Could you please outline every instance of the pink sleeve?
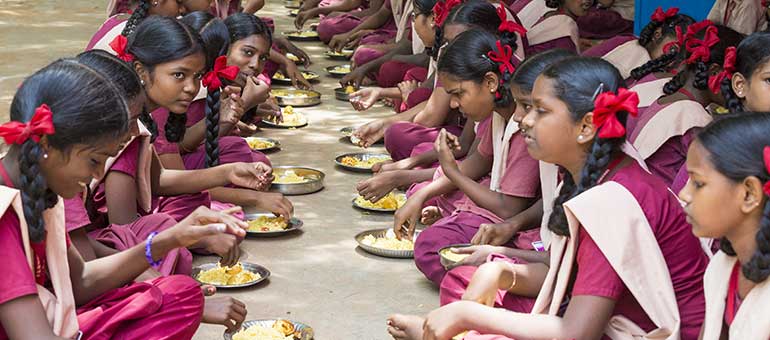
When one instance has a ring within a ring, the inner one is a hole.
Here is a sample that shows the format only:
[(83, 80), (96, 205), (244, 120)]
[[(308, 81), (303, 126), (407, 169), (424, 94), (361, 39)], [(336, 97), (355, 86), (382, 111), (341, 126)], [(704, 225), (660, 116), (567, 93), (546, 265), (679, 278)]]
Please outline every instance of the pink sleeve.
[(151, 113), (152, 117), (156, 124), (158, 132), (155, 140), (153, 146), (156, 151), (159, 155), (166, 154), (172, 154), (174, 153), (179, 154), (179, 148), (177, 144), (169, 142), (165, 137), (165, 130), (164, 128), (169, 114), (168, 110), (164, 109), (157, 109)]
[(477, 137), (480, 141), (477, 148), (478, 152), (483, 156), (492, 159), (494, 154), (493, 150), (491, 126), (491, 118), (490, 122), (486, 128), (482, 129), (480, 124), (479, 131)]
[(539, 196), (540, 191), (540, 186), (539, 165), (538, 161), (531, 157), (527, 151), (526, 145), (524, 141), (524, 136), (520, 133), (516, 133), (511, 139), (505, 167), (505, 171), (501, 179), (499, 191), (505, 195), (530, 198)]
[(65, 223), (67, 232), (81, 228), (90, 224), (91, 222), (83, 201), (81, 196), (77, 195), (76, 197), (64, 200), (65, 214)]
[(33, 274), (26, 258), (22, 243), (19, 220), (13, 209), (9, 207), (0, 220), (0, 257), (3, 261), (3, 274), (4, 278), (0, 281), (0, 305), (14, 299), (24, 296), (37, 294), (37, 288)]
[(132, 141), (115, 161), (108, 171), (115, 171), (123, 173), (135, 179), (137, 170), (139, 145), (141, 142), (139, 138)]
[(188, 128), (205, 118), (206, 102), (206, 98), (193, 101), (188, 108), (186, 125)]
[(604, 255), (587, 232), (580, 226), (579, 233), (577, 259), (577, 267), (578, 269), (572, 292), (572, 296), (584, 295), (595, 296), (599, 296), (617, 300), (621, 297), (626, 288), (623, 282), (611, 266)]

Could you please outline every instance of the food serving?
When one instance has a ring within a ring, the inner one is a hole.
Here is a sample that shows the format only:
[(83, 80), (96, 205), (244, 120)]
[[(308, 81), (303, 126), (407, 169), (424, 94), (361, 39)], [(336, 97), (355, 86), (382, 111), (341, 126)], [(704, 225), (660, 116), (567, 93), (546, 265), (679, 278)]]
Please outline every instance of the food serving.
[(389, 210), (394, 211), (403, 206), (407, 199), (404, 193), (394, 193), (392, 192), (387, 195), (378, 201), (374, 203), (367, 200), (362, 196), (357, 196), (355, 200), (355, 204), (360, 207), (366, 209), (385, 210)]
[(393, 230), (388, 230), (384, 237), (376, 237), (373, 235), (366, 235), (361, 242), (366, 245), (372, 247), (390, 250), (414, 250), (414, 244), (412, 240), (404, 239), (398, 240)]
[(302, 338), (300, 332), (296, 330), (294, 324), (290, 321), (284, 319), (275, 321), (271, 327), (267, 327), (262, 325), (257, 324), (243, 329), (233, 335), (232, 340), (293, 340)]
[(232, 285), (238, 285), (250, 283), (261, 279), (262, 278), (260, 274), (251, 272), (244, 269), (240, 262), (236, 265), (231, 267), (227, 266), (221, 266), (221, 264), (217, 264), (217, 266), (211, 269), (200, 272), (197, 277), (198, 281), (209, 284), (225, 286)]

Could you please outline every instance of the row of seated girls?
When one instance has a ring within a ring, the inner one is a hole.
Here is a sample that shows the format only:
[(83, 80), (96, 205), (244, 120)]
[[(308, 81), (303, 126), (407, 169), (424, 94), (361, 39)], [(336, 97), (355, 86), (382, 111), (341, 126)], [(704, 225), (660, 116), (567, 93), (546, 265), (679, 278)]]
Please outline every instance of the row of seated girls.
[(246, 317), (246, 305), (232, 297), (216, 296), (214, 286), (200, 286), (191, 278), (192, 252), (219, 255), (223, 265), (236, 264), (240, 256), (239, 244), (245, 234), (241, 206), (253, 206), (289, 220), (294, 206), (282, 194), (265, 192), (273, 179), (270, 161), (265, 155), (252, 151), (239, 135), (252, 133), (259, 118), (281, 115), (268, 96), (270, 73), (280, 69), (301, 84), (296, 66), (281, 53), (287, 49), (309, 61), (305, 53), (282, 39), (273, 39), (270, 24), (252, 14), (264, 4), (253, 0), (240, 7), (240, 1), (111, 1), (110, 16), (81, 55), (53, 62), (24, 81), (14, 98), (9, 122), (0, 127), (0, 134), (11, 147), (0, 167), (3, 214), (0, 229), (8, 269), (0, 304), (0, 339), (191, 339), (201, 322), (224, 325), (229, 330), (237, 329)]
[[(658, 8), (639, 36), (632, 36), (634, 1), (542, 1), (416, 0), (378, 2), (340, 1), (333, 5), (309, 9), (294, 22), (300, 28), (309, 17), (322, 16), (319, 30), (332, 49), (354, 48), (354, 69), (341, 83), (368, 86), (351, 95), (351, 105), (364, 111), (380, 100), (393, 107), (397, 114), (369, 122), (354, 131), (365, 148), (383, 139), (394, 161), (375, 165), (375, 175), (357, 185), (358, 193), (375, 202), (396, 188), (407, 189), (408, 202), (395, 213), (393, 230), (399, 238), (415, 239), (415, 264), (440, 290), (441, 307), (423, 316), (395, 314), (388, 319), (388, 331), (394, 339), (632, 339), (768, 339), (770, 323), (750, 316), (770, 299), (766, 283), (770, 270), (770, 149), (770, 101), (765, 97), (770, 59), (770, 33), (763, 33), (767, 5), (744, 9), (751, 1), (716, 1), (708, 20), (698, 21), (674, 8)], [(441, 248), (470, 244), (455, 251), (469, 256), (447, 269), (441, 264), (438, 253)]]

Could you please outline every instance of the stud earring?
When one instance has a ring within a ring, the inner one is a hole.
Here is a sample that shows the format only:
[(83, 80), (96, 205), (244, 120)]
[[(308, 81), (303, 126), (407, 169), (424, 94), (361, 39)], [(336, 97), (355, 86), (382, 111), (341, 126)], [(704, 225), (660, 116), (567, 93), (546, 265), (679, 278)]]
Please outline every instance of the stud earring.
[(579, 135), (577, 139), (579, 140), (577, 141), (582, 141), (583, 140), (583, 136), (581, 135), (580, 136)]
[(145, 85), (145, 81), (142, 79), (141, 78), (140, 83), (143, 87)]
[(44, 159), (48, 159), (48, 154), (46, 153), (44, 153), (43, 157)]
[(158, 1), (154, 1), (153, 4), (153, 6), (158, 6)]

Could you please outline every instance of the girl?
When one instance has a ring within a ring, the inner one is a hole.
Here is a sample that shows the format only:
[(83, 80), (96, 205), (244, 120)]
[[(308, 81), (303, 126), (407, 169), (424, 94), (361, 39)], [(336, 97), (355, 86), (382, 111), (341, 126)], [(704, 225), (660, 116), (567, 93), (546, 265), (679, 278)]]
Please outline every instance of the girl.
[[(191, 128), (189, 133), (185, 132), (186, 112), (199, 88), (206, 61), (199, 35), (188, 26), (175, 20), (161, 17), (153, 17), (143, 21), (128, 41), (126, 51), (134, 58), (133, 65), (145, 87), (147, 98), (147, 111), (153, 111), (153, 115), (143, 114), (139, 117), (152, 132), (158, 131), (154, 146), (164, 167), (171, 169), (193, 169), (195, 164), (190, 163), (196, 159), (189, 157), (186, 161), (179, 152), (201, 148), (194, 141), (204, 134), (204, 123), (200, 122)], [(213, 200), (245, 206), (255, 206), (262, 210), (274, 212), (288, 219), (293, 209), (291, 203), (280, 194), (246, 189), (218, 187), (210, 190)], [(244, 160), (251, 162), (256, 161), (251, 150), (242, 138), (235, 136), (219, 137), (219, 163), (229, 163)], [(236, 90), (232, 90), (220, 106), (220, 135), (226, 135), (242, 112)], [(173, 112), (165, 116), (166, 111)]]
[(410, 14), (412, 10), (413, 0), (385, 0), (379, 10), (348, 32), (335, 35), (329, 40), (328, 44), (331, 50), (338, 51), (347, 48), (356, 49), (352, 59), (353, 64), (359, 67), (382, 56), (389, 49), (395, 47), (395, 43), (406, 39), (409, 32)]
[(15, 95), (11, 108), (11, 122), (0, 126), (0, 133), (10, 147), (0, 166), (4, 212), (0, 226), (5, 273), (0, 301), (0, 339), (69, 339), (81, 336), (86, 337), (155, 339), (160, 338), (191, 339), (200, 322), (203, 302), (201, 290), (193, 279), (183, 276), (171, 276), (140, 283), (131, 283), (135, 277), (152, 266), (157, 267), (158, 261), (172, 249), (189, 246), (203, 238), (224, 232), (243, 237), (246, 224), (229, 215), (200, 208), (179, 224), (162, 232), (149, 235), (147, 241), (115, 255), (85, 263), (75, 247), (71, 247), (65, 233), (63, 209), (59, 196), (66, 199), (80, 194), (91, 179), (101, 177), (106, 159), (115, 155), (128, 129), (128, 104), (115, 86), (96, 72), (75, 62), (63, 60), (53, 63), (26, 79)]
[(770, 179), (770, 139), (767, 134), (770, 123), (770, 113), (749, 113), (718, 120), (708, 126), (700, 133), (688, 151), (687, 166), (691, 180), (679, 194), (696, 236), (710, 238), (721, 238), (721, 250), (711, 259), (704, 278), (707, 308), (701, 338), (705, 340), (730, 339), (765, 339), (770, 337), (770, 324), (765, 319), (754, 316), (765, 307), (769, 298), (767, 280), (770, 270), (766, 261), (770, 236), (770, 204), (768, 200), (770, 189), (767, 183)]
[(722, 0), (717, 0), (708, 15), (708, 19), (715, 23), (721, 24), (745, 35), (749, 35), (755, 32), (763, 31), (767, 26), (767, 19), (766, 14), (767, 6), (761, 1)]
[(383, 6), (383, 0), (371, 0), (369, 1), (362, 1), (361, 8), (357, 10), (343, 12), (332, 13), (321, 19), (317, 28), (318, 35), (321, 41), (328, 44), (331, 39), (334, 35), (347, 33), (353, 29)]
[[(508, 45), (514, 34), (504, 33), (499, 41), (493, 35), (479, 30), (471, 30), (460, 35), (447, 49), (438, 66), (440, 80), (445, 86), (445, 90), (451, 97), (451, 107), (460, 110), (473, 121), (480, 122), (491, 115), (491, 126), (481, 138), (476, 152), (471, 153), (458, 165), (451, 153), (447, 139), (456, 144), (456, 137), (447, 137), (447, 131), (442, 129), (437, 138), (435, 146), (441, 165), (442, 176), (410, 196), (405, 205), (396, 212), (394, 220), (394, 230), (398, 236), (411, 238), (425, 201), (458, 189), (465, 195), (452, 204), (453, 211), (445, 211), (445, 216), (420, 233), (415, 242), (415, 264), (434, 283), (439, 284), (446, 272), (439, 261), (438, 249), (452, 244), (469, 243), (482, 223), (497, 223), (516, 215), (530, 206), (538, 196), (538, 163), (526, 154), (523, 136), (518, 133), (518, 124), (510, 118), (518, 108), (513, 98), (508, 84), (514, 70), (512, 49)], [(491, 180), (476, 182), (491, 171)], [(479, 59), (468, 60), (472, 56)]]
[(540, 18), (528, 31), (527, 38), (529, 46), (526, 50), (526, 55), (533, 55), (539, 52), (555, 48), (561, 48), (576, 52), (579, 52), (579, 36), (578, 29), (575, 19), (584, 15), (594, 1), (588, 0), (545, 0), (546, 5), (553, 10), (544, 13)]
[(768, 87), (767, 80), (770, 73), (770, 32), (759, 32), (751, 35), (745, 39), (738, 45), (732, 77), (726, 77), (727, 86), (723, 83), (722, 92), (726, 100), (726, 106), (731, 112), (736, 113), (746, 110), (757, 112), (770, 112), (770, 98), (766, 95)]
[(705, 108), (712, 102), (724, 106), (724, 98), (720, 95), (718, 82), (716, 78), (721, 71), (731, 49), (739, 43), (742, 38), (740, 34), (724, 26), (714, 26), (707, 20), (690, 26), (684, 35), (680, 57), (684, 64), (683, 69), (670, 81), (663, 88), (665, 95), (654, 102), (637, 117), (629, 119), (628, 124), (629, 132), (628, 139), (641, 154), (653, 174), (659, 176), (676, 191), (682, 188), (686, 179), (686, 171), (683, 167), (688, 147), (698, 130), (710, 122), (711, 117)]
[(301, 10), (298, 13), (295, 19), (294, 24), (297, 29), (302, 29), (307, 21), (308, 20), (321, 16), (322, 17), (330, 14), (334, 12), (347, 12), (359, 9), (366, 9), (368, 4), (361, 0), (342, 0), (332, 5)]
[(588, 11), (585, 15), (577, 19), (577, 23), (579, 30), (579, 34), (582, 39), (594, 39), (598, 40), (609, 39), (621, 35), (628, 35), (633, 34), (635, 7), (635, 0), (598, 0)]
[(483, 284), (488, 295), (493, 295), (501, 288), (518, 295), (538, 296), (531, 314), (492, 308), (472, 301), (458, 301), (431, 312), (424, 321), (424, 335), (418, 325), (423, 325), (421, 318), (392, 317), (393, 330), (405, 338), (448, 339), (464, 330), (473, 330), (464, 339), (510, 339), (515, 338), (582, 339), (650, 337), (673, 339), (697, 339), (704, 312), (704, 300), (701, 282), (708, 260), (697, 238), (691, 234), (680, 204), (662, 181), (644, 170), (643, 163), (625, 141), (624, 123), (627, 115), (635, 112), (636, 102), (633, 93), (621, 88), (623, 81), (616, 69), (605, 60), (590, 58), (575, 58), (550, 65), (536, 80), (532, 94), (533, 108), (528, 111), (521, 124), (529, 154), (542, 161), (557, 164), (563, 171), (563, 183), (548, 222), (551, 233), (550, 264), (511, 264), (507, 262), (492, 262), (480, 267), (475, 276), (490, 274), (473, 280)]

